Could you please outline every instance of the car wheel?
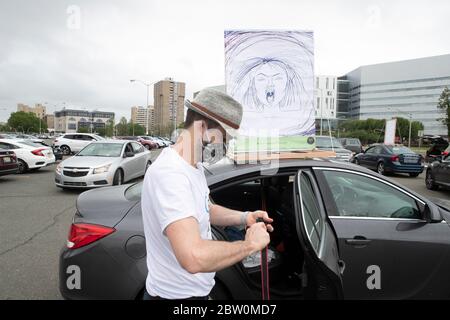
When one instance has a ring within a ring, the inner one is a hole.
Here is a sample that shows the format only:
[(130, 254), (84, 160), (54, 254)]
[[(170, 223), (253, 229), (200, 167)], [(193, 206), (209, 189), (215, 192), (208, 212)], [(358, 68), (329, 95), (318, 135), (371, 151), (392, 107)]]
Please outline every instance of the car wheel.
[(70, 155), (71, 151), (70, 147), (66, 145), (64, 145), (60, 147), (61, 152), (62, 150), (63, 155)]
[(123, 174), (122, 170), (119, 169), (115, 172), (113, 180), (113, 185), (122, 185), (123, 183)]
[(425, 181), (427, 189), (432, 190), (438, 190), (439, 186), (435, 184), (430, 170), (428, 170), (426, 174), (426, 176)]
[(385, 175), (385, 170), (384, 163), (382, 162), (380, 162), (377, 167), (377, 172), (382, 175)]
[(149, 147), (151, 146), (147, 144), (143, 146), (148, 150), (152, 149)]
[(19, 159), (18, 159), (18, 172), (19, 174), (23, 174), (27, 172), (28, 171), (28, 167), (26, 163), (23, 160)]
[(419, 173), (409, 173), (409, 176), (412, 177), (418, 177), (419, 175)]

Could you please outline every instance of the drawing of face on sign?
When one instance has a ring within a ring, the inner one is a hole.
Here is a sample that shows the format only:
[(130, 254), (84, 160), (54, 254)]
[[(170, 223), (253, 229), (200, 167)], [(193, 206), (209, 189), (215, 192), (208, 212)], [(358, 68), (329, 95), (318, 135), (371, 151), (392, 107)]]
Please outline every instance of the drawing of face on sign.
[(256, 93), (256, 99), (259, 106), (264, 110), (278, 108), (280, 107), (280, 103), (283, 99), (285, 95), (285, 89), (288, 81), (286, 70), (281, 66), (274, 62), (267, 61), (260, 65), (259, 67), (255, 68), (252, 83), (254, 86)]
[(243, 115), (239, 132), (240, 136), (309, 136), (315, 133), (314, 76), (313, 32), (309, 31), (266, 30), (233, 30), (224, 32), (226, 89), (227, 93), (243, 105)]
[(305, 106), (309, 107), (312, 103), (313, 63), (312, 40), (307, 33), (271, 31), (260, 32), (254, 31), (230, 31), (225, 37), (226, 62), (227, 78), (227, 91), (244, 106), (244, 112), (270, 113), (300, 110)]

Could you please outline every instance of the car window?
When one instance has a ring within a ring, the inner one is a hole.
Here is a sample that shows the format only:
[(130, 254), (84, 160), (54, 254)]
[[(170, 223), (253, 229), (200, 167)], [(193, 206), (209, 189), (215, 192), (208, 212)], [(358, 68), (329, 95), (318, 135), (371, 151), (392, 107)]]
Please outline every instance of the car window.
[(320, 240), (322, 234), (323, 226), (323, 219), (321, 214), (319, 205), (310, 179), (306, 174), (301, 174), (300, 179), (300, 190), (301, 194), (302, 206), (305, 228), (312, 246), (318, 255), (319, 254)]
[(74, 135), (64, 135), (63, 138), (68, 139), (75, 139)]
[(137, 143), (133, 142), (132, 145), (133, 151), (135, 154), (140, 153), (142, 152), (141, 145)]
[(365, 153), (368, 154), (373, 154), (375, 149), (375, 147), (369, 147), (371, 148), (367, 149)]
[(0, 142), (0, 148), (7, 150), (19, 149), (20, 148), (16, 146), (8, 143)]
[(415, 200), (397, 189), (375, 179), (352, 173), (324, 170), (323, 173), (337, 208), (339, 216), (360, 217), (389, 218), (403, 218), (420, 219), (421, 215), (420, 211)]
[(346, 142), (349, 145), (354, 145), (359, 146), (360, 144), (359, 140), (357, 139), (347, 139)]
[(125, 153), (130, 152), (134, 152), (132, 147), (131, 144), (132, 143), (128, 143), (126, 146), (125, 151)]

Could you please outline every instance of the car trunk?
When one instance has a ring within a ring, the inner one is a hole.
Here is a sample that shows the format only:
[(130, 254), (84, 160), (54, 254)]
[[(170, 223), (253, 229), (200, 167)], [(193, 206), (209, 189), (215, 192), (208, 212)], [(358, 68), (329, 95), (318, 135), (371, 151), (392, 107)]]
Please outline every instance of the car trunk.
[(131, 185), (120, 185), (122, 186), (109, 187), (91, 190), (84, 192), (78, 197), (76, 205), (77, 209), (77, 212), (74, 218), (74, 223), (87, 223), (113, 227), (119, 223), (126, 215), (139, 201), (135, 199), (126, 199), (125, 192)]

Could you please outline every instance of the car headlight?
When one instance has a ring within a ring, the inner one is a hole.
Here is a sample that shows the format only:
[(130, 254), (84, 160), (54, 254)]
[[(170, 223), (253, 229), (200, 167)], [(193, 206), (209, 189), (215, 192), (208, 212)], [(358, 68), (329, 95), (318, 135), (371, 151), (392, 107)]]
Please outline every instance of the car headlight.
[(62, 168), (61, 164), (58, 164), (56, 168), (56, 171), (59, 175), (61, 172)]
[(93, 173), (94, 174), (98, 174), (108, 172), (111, 166), (111, 164), (107, 164), (109, 165), (105, 165), (97, 168), (94, 168)]

